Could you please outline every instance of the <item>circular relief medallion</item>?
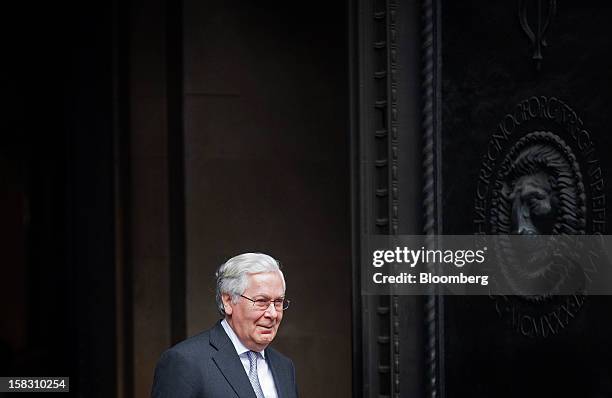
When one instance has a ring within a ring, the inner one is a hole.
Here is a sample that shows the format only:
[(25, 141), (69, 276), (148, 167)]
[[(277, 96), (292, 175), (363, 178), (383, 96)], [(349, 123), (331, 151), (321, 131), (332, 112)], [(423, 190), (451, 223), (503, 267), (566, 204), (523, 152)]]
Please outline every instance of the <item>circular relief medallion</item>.
[[(476, 234), (501, 235), (495, 242), (499, 271), (493, 283), (514, 294), (505, 296), (492, 296), (497, 312), (512, 329), (526, 337), (548, 337), (567, 327), (583, 306), (586, 299), (580, 289), (589, 277), (588, 270), (576, 266), (580, 253), (571, 237), (577, 235), (605, 233), (605, 196), (603, 175), (590, 133), (585, 129), (580, 119), (570, 107), (554, 97), (532, 97), (517, 104), (513, 112), (504, 116), (490, 137), (480, 170), (476, 192), (474, 225)], [(569, 291), (577, 293), (570, 295), (559, 295)], [(517, 237), (521, 243), (517, 246)]]

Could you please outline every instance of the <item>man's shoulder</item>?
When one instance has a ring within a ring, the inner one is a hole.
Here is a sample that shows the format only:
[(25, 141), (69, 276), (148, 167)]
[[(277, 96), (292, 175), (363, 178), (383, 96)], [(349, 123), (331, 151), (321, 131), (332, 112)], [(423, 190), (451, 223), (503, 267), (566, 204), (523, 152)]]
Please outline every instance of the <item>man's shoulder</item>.
[(179, 343), (164, 351), (157, 363), (154, 378), (154, 382), (152, 390), (152, 397), (187, 397), (202, 396), (204, 387), (203, 380), (210, 380), (211, 370), (213, 366), (211, 360), (214, 355), (215, 350), (212, 344), (214, 340), (215, 329), (219, 324), (211, 329), (202, 332)]

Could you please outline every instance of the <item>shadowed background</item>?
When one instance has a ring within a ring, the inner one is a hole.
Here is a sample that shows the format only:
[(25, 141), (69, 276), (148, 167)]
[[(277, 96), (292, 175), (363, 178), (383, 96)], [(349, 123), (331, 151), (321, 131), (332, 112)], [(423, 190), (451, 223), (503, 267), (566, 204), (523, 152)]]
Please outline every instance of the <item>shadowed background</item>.
[(10, 100), (1, 154), (3, 237), (1, 293), (0, 356), (2, 376), (70, 375), (72, 395), (87, 397), (148, 397), (154, 366), (163, 349), (212, 325), (218, 318), (214, 303), (213, 271), (226, 259), (243, 251), (263, 251), (281, 260), (292, 302), (273, 346), (295, 361), (301, 396), (342, 397), (351, 395), (351, 293), (347, 37), (345, 5), (310, 1), (297, 8), (284, 2), (131, 1), (127, 2), (47, 5), (34, 8), (14, 4), (8, 12), (14, 22), (4, 27), (9, 71), (5, 78)]

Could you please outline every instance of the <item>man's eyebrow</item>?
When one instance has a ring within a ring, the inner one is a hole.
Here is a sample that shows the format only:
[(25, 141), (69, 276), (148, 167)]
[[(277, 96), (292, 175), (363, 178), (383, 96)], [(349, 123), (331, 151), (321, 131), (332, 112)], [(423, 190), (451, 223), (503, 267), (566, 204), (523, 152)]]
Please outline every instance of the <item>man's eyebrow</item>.
[(275, 300), (283, 299), (285, 298), (284, 295), (276, 298), (271, 298), (270, 296), (263, 294), (258, 294), (253, 297), (254, 299), (258, 299)]

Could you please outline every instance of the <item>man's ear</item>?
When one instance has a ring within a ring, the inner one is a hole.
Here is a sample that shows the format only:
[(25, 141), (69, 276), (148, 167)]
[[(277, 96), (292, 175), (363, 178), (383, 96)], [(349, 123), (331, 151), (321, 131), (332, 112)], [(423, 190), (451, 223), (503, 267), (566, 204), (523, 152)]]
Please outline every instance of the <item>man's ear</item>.
[(222, 300), (224, 307), (225, 314), (231, 316), (232, 314), (233, 309), (231, 301), (232, 300), (230, 295), (226, 293), (222, 294)]

